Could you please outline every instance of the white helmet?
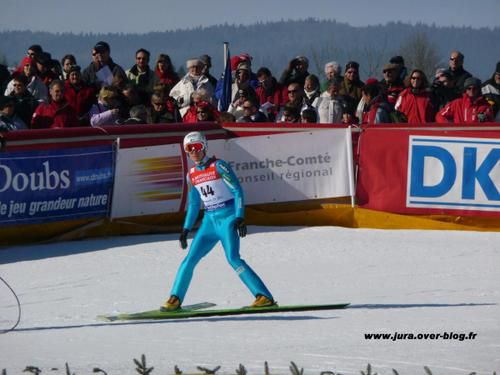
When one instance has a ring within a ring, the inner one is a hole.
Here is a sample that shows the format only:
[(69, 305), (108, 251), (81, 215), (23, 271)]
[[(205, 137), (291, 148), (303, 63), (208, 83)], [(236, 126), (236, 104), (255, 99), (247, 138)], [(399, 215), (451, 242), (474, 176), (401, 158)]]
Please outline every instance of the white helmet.
[(203, 148), (203, 150), (207, 151), (207, 141), (205, 136), (200, 132), (190, 132), (184, 137), (183, 146), (184, 150), (186, 150), (187, 145), (194, 144), (202, 144)]

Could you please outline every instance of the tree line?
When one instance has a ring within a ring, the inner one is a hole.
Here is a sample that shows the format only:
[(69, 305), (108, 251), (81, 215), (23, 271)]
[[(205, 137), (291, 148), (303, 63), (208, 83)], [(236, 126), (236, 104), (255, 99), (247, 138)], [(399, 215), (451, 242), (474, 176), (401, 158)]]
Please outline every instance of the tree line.
[(433, 25), (418, 24), (412, 25), (399, 22), (391, 22), (384, 25), (357, 27), (331, 20), (310, 19), (300, 20), (285, 20), (247, 25), (220, 25), (179, 30), (138, 34), (114, 33), (105, 34), (83, 33), (57, 33), (22, 31), (0, 31), (0, 57), (11, 66), (16, 65), (25, 54), (28, 45), (39, 44), (57, 60), (67, 53), (73, 53), (82, 67), (89, 65), (91, 48), (98, 40), (106, 40), (111, 46), (111, 55), (116, 62), (128, 70), (134, 63), (134, 52), (140, 48), (147, 48), (155, 58), (159, 53), (168, 53), (178, 70), (183, 70), (185, 61), (189, 58), (205, 54), (212, 55), (213, 73), (218, 76), (223, 70), (223, 42), (229, 42), (232, 54), (248, 53), (254, 57), (252, 65), (255, 69), (266, 65), (275, 75), (279, 75), (290, 59), (298, 55), (306, 55), (311, 61), (310, 72), (321, 75), (326, 62), (334, 60), (344, 66), (347, 61), (354, 60), (361, 64), (360, 71), (362, 79), (381, 75), (381, 68), (392, 56), (403, 55), (409, 67), (418, 67), (411, 64), (428, 64), (429, 66), (418, 66), (428, 73), (438, 67), (447, 67), (450, 50), (459, 50), (465, 54), (465, 69), (484, 80), (490, 78), (494, 70), (496, 62), (500, 60), (500, 28), (440, 27)]

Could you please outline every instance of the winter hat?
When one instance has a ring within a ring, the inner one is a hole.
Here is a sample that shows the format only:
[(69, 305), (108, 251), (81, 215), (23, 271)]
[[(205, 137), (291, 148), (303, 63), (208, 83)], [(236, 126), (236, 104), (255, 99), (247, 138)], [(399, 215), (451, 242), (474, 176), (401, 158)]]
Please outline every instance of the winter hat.
[(351, 61), (346, 64), (345, 71), (346, 71), (351, 68), (353, 68), (358, 71), (359, 69), (359, 63), (358, 63), (354, 61)]
[(378, 84), (378, 82), (377, 78), (371, 77), (366, 80), (365, 85), (374, 85)]
[(232, 58), (231, 56), (230, 63), (231, 67), (231, 71), (235, 71), (237, 69), (238, 65), (241, 61), (241, 58), (238, 56), (233, 56)]
[(78, 65), (72, 65), (69, 70), (69, 73), (76, 72), (81, 72), (81, 67)]
[(1, 96), (0, 99), (0, 110), (2, 110), (9, 105), (13, 105), (15, 104), (15, 100), (11, 97), (7, 96)]
[(36, 54), (41, 54), (43, 51), (42, 47), (38, 44), (33, 44), (35, 45), (31, 45), (27, 50), (31, 50), (32, 51)]
[(497, 62), (496, 66), (496, 70), (495, 72), (500, 74), (500, 61), (498, 62)]
[(466, 79), (464, 83), (464, 88), (469, 88), (467, 87), (473, 86), (480, 87), (481, 85), (481, 80), (477, 78), (473, 77), (470, 77)]
[(393, 64), (397, 64), (403, 66), (404, 66), (405, 62), (403, 57), (398, 55), (391, 58), (389, 62)]
[(397, 70), (399, 69), (399, 65), (392, 63), (388, 63), (390, 64), (385, 64), (383, 68), (383, 70), (384, 72), (390, 70)]
[(99, 41), (94, 47), (94, 49), (97, 53), (110, 52), (110, 48), (109, 44), (103, 41)]
[(250, 66), (248, 62), (244, 61), (245, 62), (240, 62), (237, 66), (237, 67), (236, 71), (243, 70), (250, 71)]
[(35, 61), (43, 66), (48, 67), (50, 66), (51, 62), (51, 56), (50, 54), (46, 52), (42, 52), (42, 53), (35, 55)]
[(252, 60), (253, 59), (251, 55), (247, 53), (241, 53), (239, 56), (241, 61), (245, 61), (249, 62), (250, 65)]

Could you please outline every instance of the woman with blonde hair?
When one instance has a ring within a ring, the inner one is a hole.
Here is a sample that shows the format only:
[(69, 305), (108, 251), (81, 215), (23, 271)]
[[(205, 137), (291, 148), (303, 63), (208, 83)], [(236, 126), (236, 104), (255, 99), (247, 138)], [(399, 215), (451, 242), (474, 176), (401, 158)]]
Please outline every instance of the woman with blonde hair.
[(116, 88), (111, 86), (103, 86), (99, 92), (97, 104), (93, 105), (89, 112), (91, 126), (96, 127), (104, 125), (115, 125), (120, 118), (120, 109), (121, 103), (119, 99), (119, 94)]

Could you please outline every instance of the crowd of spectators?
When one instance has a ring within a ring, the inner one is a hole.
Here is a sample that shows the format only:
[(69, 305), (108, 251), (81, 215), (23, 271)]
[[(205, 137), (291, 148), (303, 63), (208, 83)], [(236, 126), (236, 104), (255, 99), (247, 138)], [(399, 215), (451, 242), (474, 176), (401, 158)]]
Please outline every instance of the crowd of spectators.
[(39, 45), (30, 46), (18, 67), (11, 72), (0, 64), (0, 131), (106, 125), (185, 123), (213, 121), (228, 122), (323, 123), (331, 124), (436, 123), (475, 123), (500, 121), (500, 62), (497, 63), (490, 79), (483, 83), (464, 68), (464, 55), (458, 51), (451, 51), (447, 68), (439, 68), (433, 77), (427, 77), (422, 69), (407, 69), (403, 56), (395, 56), (383, 66), (380, 79), (373, 77), (360, 80), (360, 62), (349, 61), (344, 68), (336, 61), (326, 62), (322, 79), (309, 72), (309, 60), (304, 55), (293, 58), (282, 71), (279, 81), (267, 67), (252, 68), (252, 56), (245, 53), (230, 58), (232, 88), (229, 108), (217, 107), (223, 93), (223, 78), (217, 79), (211, 75), (211, 56), (203, 55), (186, 61), (187, 74), (180, 78), (175, 71), (170, 56), (160, 53), (151, 67), (151, 53), (142, 47), (135, 52), (135, 64), (126, 70), (112, 60), (110, 44), (100, 40), (92, 49), (90, 65), (82, 69), (73, 55), (67, 54), (59, 62)]

